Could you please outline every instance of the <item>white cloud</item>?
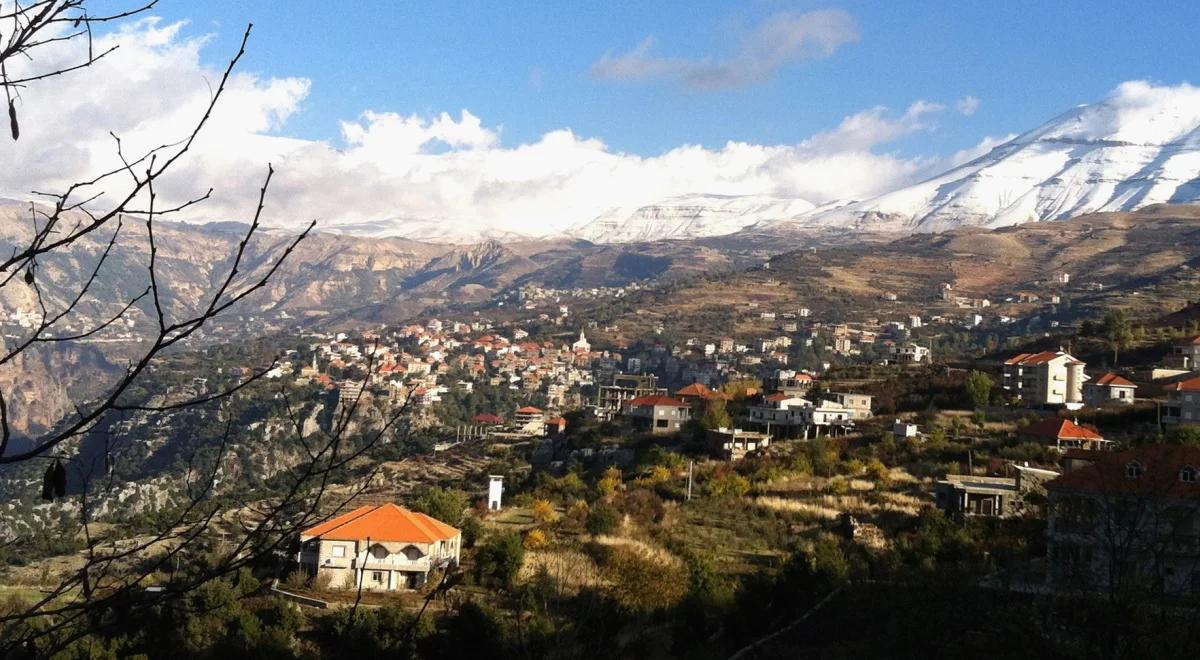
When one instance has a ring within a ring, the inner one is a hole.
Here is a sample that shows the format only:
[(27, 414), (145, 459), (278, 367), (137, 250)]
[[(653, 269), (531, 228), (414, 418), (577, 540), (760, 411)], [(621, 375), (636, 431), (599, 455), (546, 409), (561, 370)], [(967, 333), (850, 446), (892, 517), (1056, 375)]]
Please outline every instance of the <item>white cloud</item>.
[(972, 116), (978, 109), (980, 107), (981, 101), (976, 97), (969, 95), (960, 99), (956, 103), (956, 110), (961, 114), (965, 116)]
[[(838, 126), (798, 144), (767, 146), (732, 141), (717, 149), (687, 144), (649, 157), (612, 151), (603, 141), (563, 129), (550, 131), (531, 143), (505, 146), (500, 131), (466, 110), (429, 117), (372, 111), (342, 123), (339, 143), (287, 138), (287, 119), (300, 109), (310, 89), (309, 80), (238, 73), (202, 135), (173, 177), (158, 187), (165, 201), (180, 201), (215, 187), (213, 199), (191, 212), (196, 220), (247, 219), (269, 161), (277, 168), (263, 221), (292, 229), (316, 218), (322, 227), (391, 221), (403, 232), (419, 232), (470, 241), (488, 233), (550, 234), (583, 223), (614, 207), (644, 205), (672, 196), (697, 193), (799, 197), (815, 203), (875, 195), (927, 175), (946, 161), (934, 158), (906, 157), (876, 151), (895, 139), (929, 128), (941, 105), (918, 100), (897, 116), (878, 106), (845, 118)], [(89, 72), (52, 79), (24, 91), (20, 108), (24, 124), (20, 141), (3, 143), (7, 166), (0, 187), (4, 196), (26, 198), (31, 189), (53, 190), (117, 164), (109, 129), (124, 138), (128, 152), (181, 138), (202, 113), (220, 73), (199, 63), (205, 39), (185, 38), (180, 26), (145, 20), (105, 39), (120, 40), (122, 48)]]
[(830, 56), (845, 44), (857, 41), (860, 37), (856, 21), (849, 13), (841, 10), (817, 10), (808, 12), (779, 12), (768, 17), (745, 37), (737, 54), (731, 58), (723, 60), (710, 57), (695, 59), (659, 56), (651, 53), (656, 43), (653, 37), (648, 37), (629, 52), (618, 55), (608, 52), (592, 66), (592, 74), (599, 78), (614, 80), (669, 79), (695, 90), (715, 90), (739, 87), (767, 80), (779, 69), (787, 65)]

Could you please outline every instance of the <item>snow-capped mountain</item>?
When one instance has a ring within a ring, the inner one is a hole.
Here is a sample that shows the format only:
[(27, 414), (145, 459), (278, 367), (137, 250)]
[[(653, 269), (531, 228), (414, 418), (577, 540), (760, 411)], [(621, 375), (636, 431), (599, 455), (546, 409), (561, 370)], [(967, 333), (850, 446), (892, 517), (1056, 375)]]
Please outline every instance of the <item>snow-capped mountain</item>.
[(1144, 83), (1132, 82), (1122, 86), (1104, 102), (1074, 108), (1038, 128), (999, 145), (983, 156), (922, 182), (871, 199), (815, 211), (795, 220), (778, 223), (798, 227), (850, 228), (867, 231), (904, 231), (937, 232), (964, 226), (998, 227), (1033, 221), (1060, 219), (1098, 211), (1128, 211), (1157, 203), (1184, 203), (1200, 201), (1200, 88), (1187, 93), (1162, 94)]
[(613, 243), (708, 237), (732, 234), (758, 223), (793, 218), (814, 209), (814, 205), (802, 199), (784, 199), (760, 196), (730, 196), (697, 194), (670, 198), (659, 203), (635, 207), (623, 207), (615, 208), (568, 231), (573, 236), (599, 243)]
[(403, 238), (431, 243), (469, 245), (485, 240), (529, 240), (531, 236), (466, 222), (459, 222), (447, 220), (427, 220), (416, 218), (388, 218), (375, 221), (353, 222), (336, 222), (320, 226), (323, 232), (371, 238)]

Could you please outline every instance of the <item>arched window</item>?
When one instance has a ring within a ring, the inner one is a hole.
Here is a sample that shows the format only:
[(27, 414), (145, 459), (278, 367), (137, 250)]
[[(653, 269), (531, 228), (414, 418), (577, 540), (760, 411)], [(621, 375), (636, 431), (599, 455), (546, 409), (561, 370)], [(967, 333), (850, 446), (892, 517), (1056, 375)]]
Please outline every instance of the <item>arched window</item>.
[(1195, 483), (1200, 481), (1200, 470), (1193, 466), (1188, 465), (1180, 470), (1179, 477), (1180, 481), (1190, 483)]
[(1145, 466), (1135, 460), (1126, 464), (1126, 477), (1134, 479), (1139, 478), (1145, 473)]
[(371, 556), (378, 560), (382, 560), (387, 558), (389, 554), (388, 550), (383, 546), (379, 544), (375, 544), (370, 550)]

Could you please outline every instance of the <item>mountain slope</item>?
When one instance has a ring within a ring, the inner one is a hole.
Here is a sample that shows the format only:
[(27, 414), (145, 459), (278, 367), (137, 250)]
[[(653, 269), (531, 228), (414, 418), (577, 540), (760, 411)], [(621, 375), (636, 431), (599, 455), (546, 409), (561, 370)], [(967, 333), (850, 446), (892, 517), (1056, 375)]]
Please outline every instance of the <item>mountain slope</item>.
[(569, 234), (597, 243), (635, 242), (687, 238), (699, 238), (731, 234), (761, 222), (790, 218), (812, 210), (814, 205), (802, 199), (786, 199), (758, 196), (731, 196), (698, 194), (672, 198), (659, 203), (635, 208), (616, 208), (571, 230)]
[(969, 226), (998, 227), (1034, 221), (1062, 219), (1092, 212), (1129, 211), (1159, 203), (1188, 203), (1200, 200), (1200, 89), (1162, 95), (1143, 83), (1125, 83), (1104, 102), (1077, 107), (1037, 128), (1000, 145), (982, 157), (920, 183), (863, 201), (814, 212), (786, 225), (799, 228), (838, 227), (869, 231), (902, 231), (935, 232)]

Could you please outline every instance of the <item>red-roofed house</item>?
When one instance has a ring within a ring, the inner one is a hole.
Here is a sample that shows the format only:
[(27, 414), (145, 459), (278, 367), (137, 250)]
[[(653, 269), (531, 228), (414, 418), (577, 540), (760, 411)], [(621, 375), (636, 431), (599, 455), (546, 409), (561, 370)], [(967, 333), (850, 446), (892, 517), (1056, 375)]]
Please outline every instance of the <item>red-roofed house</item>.
[(1092, 382), (1085, 384), (1083, 391), (1085, 401), (1089, 406), (1098, 407), (1111, 402), (1130, 404), (1134, 402), (1137, 385), (1122, 376), (1109, 372)]
[(1180, 445), (1152, 444), (1101, 455), (1090, 464), (1073, 470), (1048, 483), (1048, 580), (1051, 586), (1075, 590), (1142, 589), (1172, 593), (1195, 593), (1200, 586), (1200, 551), (1196, 537), (1200, 526), (1200, 448)]
[(623, 403), (635, 427), (643, 430), (647, 430), (654, 434), (667, 434), (678, 433), (682, 428), (683, 424), (690, 420), (690, 405), (678, 399), (663, 395), (650, 395), (635, 398)]
[(714, 392), (709, 387), (702, 383), (694, 383), (680, 389), (675, 392), (675, 397), (684, 402), (690, 404), (695, 404), (708, 398)]
[(521, 431), (534, 435), (544, 435), (545, 431), (545, 413), (541, 409), (531, 406), (525, 406), (517, 410), (514, 414), (514, 421)]
[(363, 506), (300, 533), (301, 548), (296, 559), (302, 568), (312, 574), (329, 574), (333, 588), (361, 588), (371, 590), (390, 590), (421, 587), (434, 569), (458, 564), (461, 550), (461, 534), (459, 530), (429, 516), (390, 503), (377, 506)]
[(1100, 450), (1108, 447), (1112, 444), (1095, 430), (1080, 425), (1070, 420), (1059, 418), (1047, 418), (1018, 430), (1019, 435), (1025, 439), (1052, 447), (1061, 452), (1070, 449)]
[(497, 415), (490, 413), (482, 413), (474, 416), (472, 420), (474, 423), (492, 426), (503, 425), (504, 423), (504, 419)]
[(1163, 422), (1170, 424), (1195, 424), (1200, 423), (1200, 377), (1195, 377), (1173, 383), (1164, 388), (1168, 399), (1163, 406)]
[(1062, 351), (1046, 351), (1032, 354), (1021, 354), (1007, 360), (1003, 366), (1003, 388), (1013, 393), (1028, 405), (1041, 406), (1063, 406), (1073, 410), (1083, 405), (1082, 386), (1088, 379), (1084, 372), (1085, 363)]
[(567, 425), (567, 420), (560, 416), (545, 420), (545, 424), (547, 431), (553, 435), (560, 435), (566, 431)]

